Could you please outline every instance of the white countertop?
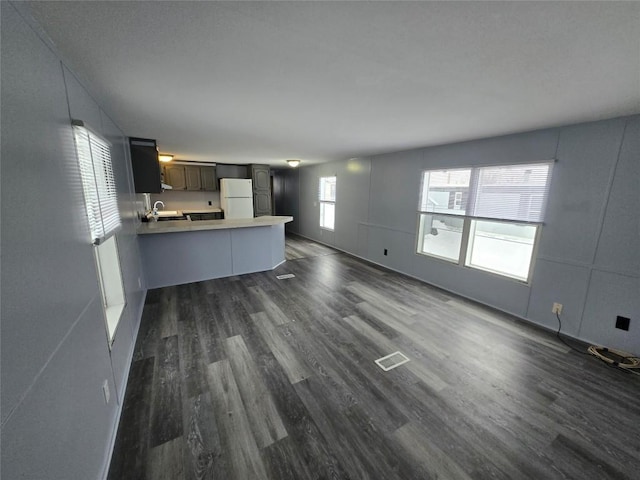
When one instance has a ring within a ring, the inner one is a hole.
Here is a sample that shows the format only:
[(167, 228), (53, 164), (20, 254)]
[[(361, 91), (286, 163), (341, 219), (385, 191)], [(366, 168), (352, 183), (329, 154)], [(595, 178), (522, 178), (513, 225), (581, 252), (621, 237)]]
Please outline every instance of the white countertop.
[[(166, 221), (157, 222), (155, 221), (141, 223), (137, 231), (138, 234), (154, 234), (178, 232), (196, 231), (222, 229), (247, 228), (254, 227), (269, 226), (287, 223), (293, 221), (293, 217), (289, 216), (263, 216), (255, 218), (239, 219), (207, 220), (193, 221), (184, 220)], [(198, 213), (195, 211), (189, 210), (189, 212)]]

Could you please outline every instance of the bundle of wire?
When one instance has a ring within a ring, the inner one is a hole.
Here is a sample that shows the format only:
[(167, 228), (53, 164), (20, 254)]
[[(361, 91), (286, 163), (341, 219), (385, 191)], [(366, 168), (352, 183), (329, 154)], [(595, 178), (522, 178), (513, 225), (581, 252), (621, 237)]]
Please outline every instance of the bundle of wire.
[(619, 350), (611, 349), (604, 347), (600, 347), (592, 345), (587, 349), (590, 354), (612, 366), (630, 371), (633, 369), (640, 369), (640, 358)]
[(558, 321), (559, 327), (556, 333), (558, 339), (567, 346), (578, 353), (585, 355), (591, 354), (592, 355), (613, 367), (619, 368), (625, 371), (636, 375), (640, 375), (640, 371), (636, 373), (635, 369), (640, 369), (640, 358), (623, 351), (609, 348), (592, 345), (588, 348), (586, 352), (581, 349), (577, 348), (570, 344), (561, 337), (560, 332), (562, 328), (562, 323), (558, 312), (556, 312), (556, 317)]

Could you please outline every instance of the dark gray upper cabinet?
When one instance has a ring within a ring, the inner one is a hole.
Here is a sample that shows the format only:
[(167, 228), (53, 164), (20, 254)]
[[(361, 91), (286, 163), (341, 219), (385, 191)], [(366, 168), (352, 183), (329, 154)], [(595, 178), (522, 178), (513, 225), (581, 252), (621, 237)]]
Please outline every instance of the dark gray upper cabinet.
[(182, 165), (168, 165), (164, 167), (164, 177), (165, 183), (171, 186), (175, 190), (187, 190), (187, 182), (185, 172), (185, 167)]
[(161, 182), (161, 171), (158, 156), (156, 141), (151, 139), (133, 138), (132, 136), (129, 141), (135, 189), (136, 193), (161, 193), (162, 189)]
[(216, 167), (179, 164), (173, 164), (164, 166), (164, 182), (171, 185), (173, 190), (202, 191), (217, 191)]
[(216, 167), (217, 171), (217, 178), (250, 178), (248, 172), (247, 165), (222, 164), (218, 163)]
[(253, 186), (254, 214), (256, 217), (268, 215), (272, 215), (271, 188), (270, 168), (269, 165), (252, 164), (250, 166), (252, 182)]
[(205, 191), (216, 191), (217, 189), (216, 167), (200, 167), (201, 181), (201, 189)]
[(267, 165), (259, 165), (253, 164), (251, 167), (253, 186), (254, 190), (270, 190), (270, 167)]
[(185, 166), (186, 189), (190, 191), (198, 191), (202, 189), (201, 180), (201, 174), (199, 166)]

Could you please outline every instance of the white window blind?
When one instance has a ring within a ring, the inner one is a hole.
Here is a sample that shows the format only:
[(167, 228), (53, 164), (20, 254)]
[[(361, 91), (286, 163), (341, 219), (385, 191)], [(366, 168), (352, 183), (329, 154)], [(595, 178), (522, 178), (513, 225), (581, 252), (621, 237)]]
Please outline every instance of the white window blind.
[(335, 202), (336, 198), (336, 177), (335, 176), (331, 177), (321, 177), (319, 187), (319, 201)]
[(456, 169), (452, 170), (439, 170), (427, 171), (423, 173), (423, 181), (420, 210), (424, 212), (435, 212), (462, 215), (466, 214), (465, 213), (471, 174), (471, 169)]
[(550, 184), (552, 162), (541, 162), (532, 164), (480, 167), (465, 169), (424, 171), (423, 176), (422, 194), (419, 207), (421, 212), (430, 212), (500, 220), (507, 220), (537, 223), (542, 222)]
[(74, 123), (74, 133), (82, 181), (91, 237), (94, 244), (100, 244), (116, 232), (121, 224), (117, 200), (117, 195), (111, 161), (109, 144), (82, 126)]
[(551, 173), (552, 163), (537, 163), (533, 164), (484, 167), (474, 169), (469, 198), (467, 215), (485, 218), (532, 222), (539, 222), (543, 220), (544, 210), (548, 196)]

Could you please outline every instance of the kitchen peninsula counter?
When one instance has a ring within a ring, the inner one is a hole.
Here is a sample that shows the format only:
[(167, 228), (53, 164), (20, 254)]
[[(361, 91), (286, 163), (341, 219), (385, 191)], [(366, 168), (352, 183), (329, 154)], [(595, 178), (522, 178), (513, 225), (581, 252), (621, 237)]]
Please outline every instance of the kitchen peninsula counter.
[(187, 220), (165, 221), (142, 223), (138, 228), (138, 239), (147, 288), (157, 288), (237, 275), (272, 270), (285, 261), (284, 252), (284, 224), (293, 220), (291, 216), (263, 216), (258, 218), (191, 221)]
[(270, 226), (284, 224), (292, 221), (294, 217), (288, 216), (262, 216), (257, 218), (239, 219), (205, 220), (193, 221), (184, 220), (162, 221), (153, 221), (141, 223), (137, 232), (140, 235), (208, 230), (247, 228)]

